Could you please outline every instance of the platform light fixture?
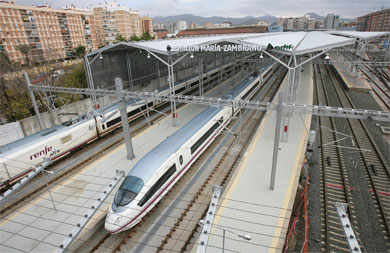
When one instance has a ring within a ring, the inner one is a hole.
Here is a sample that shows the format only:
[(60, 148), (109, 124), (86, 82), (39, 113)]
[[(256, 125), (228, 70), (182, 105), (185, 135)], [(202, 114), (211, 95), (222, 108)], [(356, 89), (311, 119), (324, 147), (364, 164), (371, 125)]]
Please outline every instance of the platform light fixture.
[(194, 58), (194, 54), (192, 53), (191, 52), (190, 58), (193, 59)]
[(325, 58), (323, 59), (328, 60), (330, 59), (329, 54), (326, 54)]

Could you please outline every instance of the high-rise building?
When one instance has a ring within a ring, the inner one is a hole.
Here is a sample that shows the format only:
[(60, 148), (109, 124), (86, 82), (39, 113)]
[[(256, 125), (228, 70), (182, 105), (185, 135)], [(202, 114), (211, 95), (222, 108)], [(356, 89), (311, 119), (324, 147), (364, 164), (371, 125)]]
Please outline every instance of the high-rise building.
[(339, 16), (337, 15), (332, 14), (328, 14), (325, 18), (324, 23), (325, 29), (335, 29), (339, 28)]
[(309, 19), (307, 23), (307, 28), (308, 30), (312, 30), (316, 29), (316, 20), (312, 19)]
[(153, 34), (153, 29), (152, 18), (146, 17), (147, 16), (143, 17), (142, 18), (142, 23), (143, 33), (149, 33), (152, 37), (154, 33)]
[(114, 42), (119, 35), (126, 39), (130, 39), (134, 35), (141, 36), (143, 31), (142, 21), (137, 11), (131, 10), (130, 8), (122, 6), (114, 2), (107, 3), (99, 5), (93, 9), (93, 14), (95, 22), (97, 37), (97, 41), (99, 45), (104, 45), (111, 42)]
[(357, 30), (360, 31), (390, 31), (390, 8), (382, 10), (378, 11), (377, 11), (357, 18)]
[(205, 28), (213, 28), (214, 27), (213, 23), (209, 22), (206, 22), (204, 25)]
[[(13, 62), (18, 62), (22, 64), (67, 58), (72, 56), (73, 49), (79, 46), (84, 46), (89, 50), (96, 49), (97, 46), (92, 13), (86, 10), (80, 10), (73, 7), (59, 10), (53, 9), (48, 5), (32, 7), (16, 5), (13, 1), (5, 2), (0, 2), (0, 49), (5, 50)], [(25, 50), (21, 50), (23, 44)]]
[(166, 25), (162, 23), (153, 23), (153, 29), (155, 30), (159, 30), (166, 29)]
[(195, 23), (190, 23), (189, 29), (194, 29), (198, 28), (198, 25)]
[(169, 34), (175, 34), (177, 30), (176, 25), (176, 23), (168, 23), (167, 25), (167, 29)]
[(179, 20), (181, 21), (177, 21), (176, 26), (177, 33), (178, 32), (184, 30), (188, 29), (187, 28), (187, 22), (183, 20)]

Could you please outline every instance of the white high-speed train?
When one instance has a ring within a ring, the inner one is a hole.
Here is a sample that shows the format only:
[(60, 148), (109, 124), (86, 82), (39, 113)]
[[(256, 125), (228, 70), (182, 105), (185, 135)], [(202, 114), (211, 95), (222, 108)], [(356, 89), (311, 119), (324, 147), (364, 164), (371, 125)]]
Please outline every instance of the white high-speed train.
[[(202, 112), (172, 135), (167, 138), (142, 158), (130, 171), (120, 186), (108, 211), (105, 222), (105, 229), (111, 233), (117, 233), (131, 228), (139, 222), (163, 197), (169, 190), (182, 176), (222, 131), (232, 118), (237, 111), (232, 107), (219, 108), (209, 107)], [(248, 99), (254, 94), (254, 90), (259, 86), (260, 75), (257, 74), (246, 79), (228, 93), (224, 98), (241, 99)]]
[[(28, 174), (45, 159), (56, 160), (61, 158), (104, 135), (108, 134), (121, 125), (121, 119), (118, 105), (114, 105), (103, 111), (100, 116), (87, 117), (83, 116), (76, 120), (67, 122), (62, 125), (55, 126), (11, 143), (0, 147), (0, 189), (20, 179)], [(164, 104), (163, 103), (157, 104), (148, 101), (148, 105), (136, 103), (130, 104), (127, 108), (127, 114), (130, 121), (142, 116), (150, 109), (156, 109)], [(205, 77), (205, 90), (211, 88), (213, 82), (217, 82), (221, 70), (230, 75), (234, 73), (236, 66), (230, 63), (223, 66), (218, 67), (208, 71)], [(199, 77), (195, 76), (175, 85), (176, 94), (189, 94), (197, 89), (199, 81)], [(168, 89), (160, 90), (160, 94), (165, 95), (169, 93)]]

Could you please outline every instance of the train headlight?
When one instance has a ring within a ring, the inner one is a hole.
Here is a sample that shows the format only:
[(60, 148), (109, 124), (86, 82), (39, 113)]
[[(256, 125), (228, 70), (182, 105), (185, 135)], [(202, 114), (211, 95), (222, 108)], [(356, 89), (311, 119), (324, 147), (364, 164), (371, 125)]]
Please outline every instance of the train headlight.
[(120, 216), (118, 216), (115, 221), (115, 224), (124, 224), (122, 223), (126, 222), (126, 217)]

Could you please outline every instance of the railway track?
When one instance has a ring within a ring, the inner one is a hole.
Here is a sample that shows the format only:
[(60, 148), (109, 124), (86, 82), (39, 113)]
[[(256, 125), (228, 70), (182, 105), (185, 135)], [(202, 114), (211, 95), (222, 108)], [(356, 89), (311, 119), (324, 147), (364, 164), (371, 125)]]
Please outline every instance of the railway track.
[[(323, 178), (322, 187), (323, 208), (328, 210), (329, 199), (336, 198), (337, 201), (349, 203), (349, 216), (357, 236), (362, 251), (367, 251), (366, 246), (372, 251), (374, 248), (383, 251), (390, 248), (389, 234), (390, 202), (390, 180), (389, 167), (380, 150), (375, 143), (364, 123), (360, 120), (350, 119), (330, 119), (323, 117), (319, 120), (323, 126), (320, 131), (322, 143), (321, 161)], [(347, 93), (342, 87), (342, 80), (330, 66), (318, 66), (316, 75), (320, 75), (321, 83), (317, 87), (319, 102), (327, 105), (348, 108), (355, 108)], [(337, 216), (335, 230), (334, 225), (334, 219), (327, 219), (330, 213), (336, 214), (334, 207), (332, 211), (324, 210), (322, 222), (323, 246), (322, 250), (329, 252), (350, 251), (344, 235), (344, 231), (339, 229), (340, 222)], [(325, 129), (330, 129), (334, 140), (344, 138), (346, 139), (334, 144), (334, 148), (328, 153), (329, 147), (324, 146), (324, 142), (331, 143), (333, 138), (323, 137)], [(368, 232), (373, 226), (376, 232), (375, 236), (383, 245), (374, 245), (367, 237)], [(337, 248), (333, 246), (333, 237), (338, 238)], [(354, 201), (360, 199), (359, 206), (355, 206)], [(337, 136), (335, 130), (346, 134)], [(346, 164), (349, 159), (351, 164), (346, 169)], [(333, 163), (337, 158), (338, 164)], [(324, 152), (330, 155), (325, 157)], [(328, 177), (325, 172), (330, 172)], [(370, 214), (370, 217), (362, 217)], [(366, 235), (359, 237), (361, 233)], [(361, 175), (356, 177), (350, 175)], [(332, 243), (328, 243), (330, 238)], [(361, 197), (367, 195), (367, 198)]]
[[(42, 180), (43, 175), (38, 175), (30, 182), (19, 190), (12, 196), (8, 197), (7, 202), (0, 207), (0, 214), (3, 216), (7, 215), (17, 208), (27, 200), (32, 199), (46, 189), (46, 181), (50, 184), (62, 181), (78, 172), (82, 168), (91, 162), (96, 158), (101, 156), (123, 143), (123, 137), (119, 128), (116, 129), (101, 139), (88, 145), (68, 156), (56, 162), (46, 169), (55, 172), (49, 175), (47, 179)], [(163, 118), (163, 114), (152, 111), (149, 114), (149, 118), (141, 116), (142, 117), (136, 119), (131, 123), (133, 136), (135, 136), (144, 130), (148, 126), (157, 122)], [(240, 78), (242, 70), (242, 65), (238, 72), (233, 73), (234, 69), (230, 69), (230, 74), (223, 77), (223, 81), (218, 78), (209, 80), (205, 84), (205, 92), (217, 86), (218, 82), (222, 83), (232, 78)], [(157, 109), (166, 114), (170, 114), (169, 104), (162, 105)], [(176, 108), (179, 108), (185, 104), (178, 104)], [(199, 91), (195, 88), (194, 93)]]
[(384, 72), (378, 73), (378, 70), (372, 69), (372, 67), (368, 66), (363, 66), (361, 69), (365, 76), (370, 80), (373, 85), (371, 85), (372, 89), (375, 94), (375, 95), (384, 107), (384, 109), (390, 111), (390, 79), (385, 78), (381, 77), (381, 73), (386, 73)]
[[(357, 147), (361, 150), (360, 153), (361, 157), (359, 167), (365, 171), (366, 175), (366, 179), (371, 189), (370, 189), (372, 200), (377, 208), (377, 216), (383, 229), (383, 235), (388, 243), (387, 248), (390, 249), (390, 168), (385, 159), (384, 156), (372, 137), (365, 124), (360, 120), (348, 119), (348, 125), (351, 131)], [(333, 80), (332, 84), (337, 94), (337, 98), (341, 106), (345, 108), (355, 108), (355, 107), (351, 99), (348, 95), (345, 90), (343, 90), (339, 84), (340, 82), (340, 77), (332, 70), (331, 76)], [(364, 150), (368, 150), (371, 152), (364, 152)]]
[[(321, 196), (321, 230), (325, 232), (321, 234), (321, 240), (322, 250), (329, 252), (333, 251), (338, 252), (350, 252), (347, 240), (337, 212), (334, 205), (338, 202), (349, 204), (350, 217), (354, 215), (354, 205), (350, 191), (351, 187), (347, 173), (347, 169), (344, 162), (342, 151), (337, 146), (333, 145), (340, 137), (335, 130), (335, 119), (327, 117), (320, 117), (320, 130), (319, 128), (321, 150), (319, 154), (321, 174), (321, 184), (320, 188)], [(314, 82), (316, 87), (318, 104), (324, 105), (328, 105), (328, 95), (325, 89), (326, 82), (321, 74), (319, 65), (315, 65), (314, 72)], [(352, 223), (356, 232), (358, 225), (354, 219)]]
[[(193, 166), (197, 168), (206, 161), (208, 156), (212, 153), (218, 153), (217, 157), (214, 161), (215, 166), (201, 174), (197, 174), (197, 169), (192, 169), (186, 173), (183, 177), (167, 194), (164, 198), (147, 216), (148, 217), (132, 229), (119, 234), (113, 235), (106, 233), (102, 237), (96, 244), (92, 246), (90, 252), (145, 252), (148, 246), (147, 252), (170, 252), (172, 251), (183, 252), (189, 251), (196, 242), (196, 237), (200, 230), (199, 221), (204, 215), (207, 210), (211, 195), (211, 187), (216, 184), (221, 185), (225, 185), (239, 163), (251, 138), (262, 119), (263, 113), (252, 110), (243, 112), (243, 119), (234, 118), (228, 127), (233, 129), (241, 127), (240, 134), (240, 138), (231, 138), (222, 134), (217, 139), (197, 161)], [(285, 69), (279, 69), (273, 79), (270, 74), (267, 81), (258, 92), (255, 96), (256, 99), (271, 100), (283, 79), (285, 73)], [(174, 215), (169, 214), (166, 209), (173, 206), (183, 191), (182, 189), (186, 189), (186, 201), (179, 201), (177, 206), (174, 210)], [(155, 222), (160, 220), (159, 218), (164, 217), (163, 222)], [(222, 147), (219, 153), (214, 150)], [(196, 180), (192, 182), (191, 179), (196, 177)], [(187, 185), (188, 181), (192, 183)]]

